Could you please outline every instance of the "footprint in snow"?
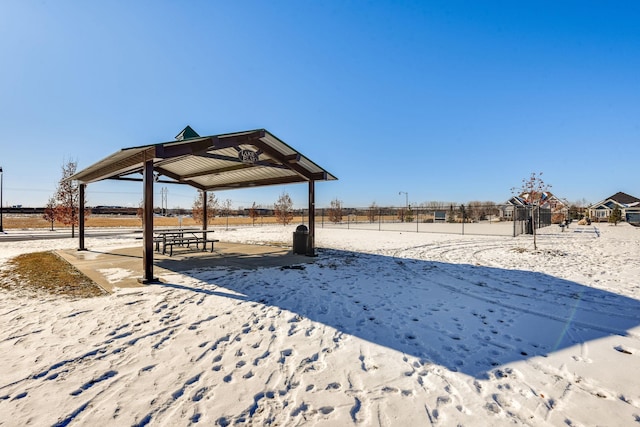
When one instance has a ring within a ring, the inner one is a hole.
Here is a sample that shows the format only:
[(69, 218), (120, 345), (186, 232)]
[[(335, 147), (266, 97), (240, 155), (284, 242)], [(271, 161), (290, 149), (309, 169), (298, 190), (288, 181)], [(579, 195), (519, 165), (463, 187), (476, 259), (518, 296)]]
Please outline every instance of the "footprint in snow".
[(286, 360), (286, 358), (292, 355), (293, 351), (292, 349), (286, 349), (282, 351), (281, 352), (281, 357), (279, 361), (282, 364), (284, 364)]

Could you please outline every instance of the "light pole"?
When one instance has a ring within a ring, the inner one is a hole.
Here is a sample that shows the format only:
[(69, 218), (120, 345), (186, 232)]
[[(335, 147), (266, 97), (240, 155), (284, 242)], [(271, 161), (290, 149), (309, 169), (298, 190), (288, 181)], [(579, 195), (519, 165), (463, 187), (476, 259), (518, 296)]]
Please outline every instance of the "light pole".
[(4, 232), (3, 229), (3, 224), (2, 220), (3, 212), (3, 170), (1, 166), (0, 167), (0, 232)]
[(400, 191), (399, 194), (400, 195), (404, 194), (405, 196), (406, 201), (405, 206), (408, 210), (408, 192)]
[(399, 195), (405, 194), (405, 210), (401, 215), (401, 222), (405, 222), (406, 215), (408, 214), (408, 192), (400, 191), (399, 190)]

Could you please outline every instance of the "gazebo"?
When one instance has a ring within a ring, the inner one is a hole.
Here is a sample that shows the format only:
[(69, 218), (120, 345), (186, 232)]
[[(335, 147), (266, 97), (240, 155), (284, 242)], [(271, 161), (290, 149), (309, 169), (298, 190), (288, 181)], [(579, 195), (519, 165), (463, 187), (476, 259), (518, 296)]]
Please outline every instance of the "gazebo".
[[(336, 180), (337, 178), (266, 130), (261, 129), (201, 137), (188, 125), (176, 137), (174, 141), (128, 148), (123, 149), (88, 167), (67, 179), (79, 182), (80, 213), (84, 211), (86, 185), (106, 179), (143, 182), (143, 261), (144, 275), (140, 282), (145, 283), (155, 281), (153, 274), (153, 182), (188, 185), (205, 192), (203, 200), (207, 200), (207, 191), (225, 190), (294, 183), (308, 183), (309, 238), (306, 255), (315, 256), (315, 182)], [(79, 250), (85, 250), (85, 236), (84, 215), (79, 215)], [(207, 221), (203, 221), (203, 229), (207, 230)], [(204, 215), (206, 219), (206, 203), (204, 203)]]

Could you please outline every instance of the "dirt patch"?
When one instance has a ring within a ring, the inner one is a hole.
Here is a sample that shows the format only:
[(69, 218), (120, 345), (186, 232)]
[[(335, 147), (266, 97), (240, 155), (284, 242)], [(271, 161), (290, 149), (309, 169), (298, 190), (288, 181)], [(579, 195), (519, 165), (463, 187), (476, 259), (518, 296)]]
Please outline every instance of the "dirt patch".
[(60, 296), (76, 298), (89, 298), (103, 295), (107, 293), (90, 279), (66, 261), (53, 252), (36, 252), (20, 255), (8, 261), (0, 273), (0, 287), (26, 293), (31, 295), (45, 293)]

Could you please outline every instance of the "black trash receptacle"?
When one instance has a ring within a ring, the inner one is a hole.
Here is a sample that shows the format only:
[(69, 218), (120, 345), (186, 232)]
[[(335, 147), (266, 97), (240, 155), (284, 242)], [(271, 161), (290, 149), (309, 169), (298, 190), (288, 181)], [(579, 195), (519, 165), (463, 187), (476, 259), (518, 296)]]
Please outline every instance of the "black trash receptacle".
[(533, 220), (530, 218), (528, 218), (526, 224), (526, 234), (533, 234)]
[(293, 234), (293, 254), (306, 254), (307, 250), (309, 234), (308, 228), (304, 225), (299, 225), (296, 230)]

